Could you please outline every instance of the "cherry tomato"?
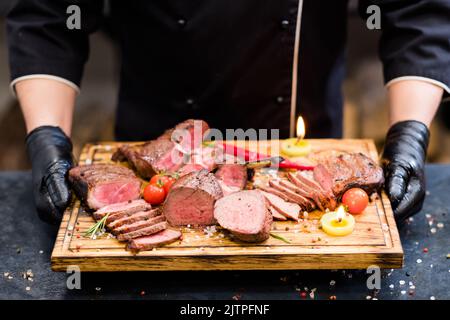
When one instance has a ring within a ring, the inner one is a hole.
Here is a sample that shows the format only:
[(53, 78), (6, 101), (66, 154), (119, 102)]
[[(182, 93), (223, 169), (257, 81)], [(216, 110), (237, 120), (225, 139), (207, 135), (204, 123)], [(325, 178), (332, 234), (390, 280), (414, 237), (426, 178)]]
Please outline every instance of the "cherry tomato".
[(166, 181), (164, 182), (163, 187), (166, 193), (167, 194), (168, 194), (172, 186), (176, 180), (175, 178), (171, 177), (167, 177)]
[(368, 204), (369, 199), (367, 194), (363, 189), (357, 188), (351, 188), (345, 192), (342, 198), (342, 203), (347, 206), (349, 213), (354, 214), (359, 214), (363, 212), (367, 206)]
[(168, 193), (171, 187), (176, 180), (174, 177), (167, 175), (156, 175), (152, 177), (149, 183), (153, 185), (156, 185), (165, 189), (166, 194)]
[(146, 201), (152, 205), (156, 205), (160, 204), (164, 201), (166, 194), (164, 188), (158, 186), (153, 184), (150, 184), (145, 187), (143, 195), (145, 200)]

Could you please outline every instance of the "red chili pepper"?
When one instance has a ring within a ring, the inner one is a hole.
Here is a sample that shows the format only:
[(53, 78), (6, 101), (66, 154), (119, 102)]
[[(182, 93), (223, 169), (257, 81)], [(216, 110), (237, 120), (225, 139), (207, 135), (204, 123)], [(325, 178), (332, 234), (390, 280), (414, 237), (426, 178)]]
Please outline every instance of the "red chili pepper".
[[(226, 153), (235, 156), (243, 158), (246, 161), (257, 161), (267, 159), (271, 157), (270, 155), (262, 154), (257, 152), (249, 151), (249, 150), (232, 145), (223, 142), (222, 145)], [(284, 169), (308, 170), (313, 170), (315, 166), (307, 166), (296, 163), (286, 159), (274, 166)]]
[(293, 162), (289, 160), (285, 160), (278, 164), (279, 168), (291, 169), (302, 170), (313, 170), (314, 168), (314, 166), (309, 166), (301, 165), (297, 163)]
[(428, 252), (428, 248), (423, 248), (423, 252), (426, 253)]
[(222, 146), (226, 153), (232, 155), (243, 158), (246, 161), (257, 161), (265, 159), (270, 158), (270, 156), (256, 152), (253, 152), (243, 148), (238, 147), (235, 145), (231, 145), (224, 142), (223, 141)]
[(307, 294), (306, 292), (302, 291), (300, 294), (300, 295), (302, 298), (306, 298)]

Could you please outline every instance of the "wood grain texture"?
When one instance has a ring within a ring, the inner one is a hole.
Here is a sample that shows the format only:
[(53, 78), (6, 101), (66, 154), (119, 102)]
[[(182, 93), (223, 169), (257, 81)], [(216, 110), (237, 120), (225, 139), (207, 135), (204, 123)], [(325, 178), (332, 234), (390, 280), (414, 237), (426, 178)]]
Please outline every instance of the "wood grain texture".
[[(399, 236), (389, 201), (383, 191), (379, 198), (370, 203), (364, 214), (355, 216), (356, 224), (354, 232), (347, 237), (330, 237), (319, 229), (319, 220), (322, 213), (317, 211), (310, 213), (308, 219), (298, 223), (291, 221), (278, 221), (274, 223), (272, 232), (282, 236), (291, 242), (286, 243), (271, 237), (265, 242), (258, 244), (239, 243), (230, 238), (226, 231), (220, 230), (210, 237), (206, 236), (203, 229), (181, 228), (183, 240), (154, 250), (135, 253), (125, 250), (125, 244), (118, 241), (107, 234), (94, 240), (83, 236), (84, 232), (94, 223), (93, 217), (80, 207), (80, 202), (76, 198), (64, 214), (51, 258), (52, 270), (65, 272), (68, 265), (78, 265), (82, 271), (147, 271), (192, 270), (265, 270), (298, 269), (364, 269), (371, 265), (377, 265), (382, 268), (401, 268), (403, 263), (403, 253)], [(379, 159), (374, 143), (370, 140), (343, 140), (321, 139), (310, 141), (314, 152), (326, 151), (331, 149), (354, 152), (362, 152), (375, 159)], [(79, 160), (79, 164), (100, 163), (109, 163), (112, 152), (121, 144), (113, 141), (85, 145)], [(279, 141), (257, 142), (236, 142), (239, 146), (263, 153), (278, 154)]]

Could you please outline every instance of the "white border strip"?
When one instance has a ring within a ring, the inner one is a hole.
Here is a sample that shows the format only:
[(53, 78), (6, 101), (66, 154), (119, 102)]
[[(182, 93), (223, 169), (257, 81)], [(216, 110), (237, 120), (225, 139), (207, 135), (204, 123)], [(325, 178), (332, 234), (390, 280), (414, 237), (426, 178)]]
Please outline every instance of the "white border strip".
[(68, 80), (61, 77), (56, 76), (47, 74), (32, 74), (30, 75), (22, 76), (15, 79), (10, 83), (10, 89), (13, 95), (15, 96), (16, 94), (15, 89), (15, 85), (19, 82), (24, 80), (35, 79), (41, 79), (54, 80), (65, 84), (69, 86), (74, 89), (77, 93), (78, 95), (80, 92), (80, 88), (74, 83)]
[(450, 94), (450, 89), (448, 86), (441, 82), (430, 78), (418, 76), (404, 76), (396, 78), (395, 78), (389, 81), (385, 86), (388, 87), (392, 84), (400, 81), (411, 80), (415, 80), (427, 82), (435, 85), (440, 87)]

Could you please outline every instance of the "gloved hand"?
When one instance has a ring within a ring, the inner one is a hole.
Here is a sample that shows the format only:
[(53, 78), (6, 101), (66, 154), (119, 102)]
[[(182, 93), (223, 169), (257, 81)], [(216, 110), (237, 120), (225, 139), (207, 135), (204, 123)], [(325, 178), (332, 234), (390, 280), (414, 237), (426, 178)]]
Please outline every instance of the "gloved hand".
[(71, 191), (66, 179), (68, 171), (73, 166), (72, 149), (72, 145), (71, 141), (59, 127), (47, 126), (41, 126), (29, 133), (26, 139), (26, 144), (27, 150), (32, 166), (32, 177), (34, 198), (36, 207), (40, 218), (46, 222), (57, 223), (61, 220), (64, 211), (71, 199)]
[(382, 157), (382, 164), (384, 168), (385, 178), (385, 189), (391, 202), (396, 221), (400, 222), (421, 210), (425, 194), (425, 190), (424, 167), (429, 139), (429, 131), (426, 125), (421, 122), (409, 120), (396, 123), (389, 129)]

